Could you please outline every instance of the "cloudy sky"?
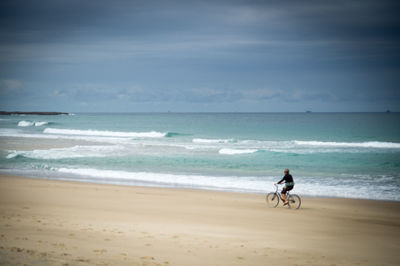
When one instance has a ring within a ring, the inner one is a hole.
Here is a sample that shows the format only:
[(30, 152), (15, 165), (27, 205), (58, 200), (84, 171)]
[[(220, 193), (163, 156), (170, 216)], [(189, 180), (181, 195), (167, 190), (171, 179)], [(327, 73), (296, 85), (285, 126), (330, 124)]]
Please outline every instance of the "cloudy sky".
[(324, 111), (383, 111), (387, 109), (400, 111), (400, 18), (398, 1), (347, 1), (216, 1), (212, 0), (196, 1), (163, 0), (129, 1), (76, 1), (42, 0), (34, 1), (2, 0), (0, 4), (0, 110), (88, 112), (217, 111)]

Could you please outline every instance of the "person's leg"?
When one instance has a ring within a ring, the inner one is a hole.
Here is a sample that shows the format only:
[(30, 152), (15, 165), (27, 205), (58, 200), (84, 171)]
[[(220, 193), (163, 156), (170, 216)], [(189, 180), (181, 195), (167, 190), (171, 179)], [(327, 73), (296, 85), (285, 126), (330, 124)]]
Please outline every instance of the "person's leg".
[(285, 188), (282, 192), (282, 200), (283, 198), (286, 205), (288, 202), (288, 200), (286, 194), (287, 192), (292, 190), (293, 188), (293, 186), (288, 186), (290, 187), (285, 186)]
[(284, 200), (284, 204), (287, 204), (288, 203), (286, 195), (287, 191), (287, 186), (285, 185), (282, 190), (281, 193), (282, 199)]
[(288, 202), (287, 199), (286, 195), (287, 191), (287, 189), (286, 185), (285, 185), (282, 190), (281, 193), (282, 199), (284, 200), (284, 204), (286, 204)]
[(282, 198), (283, 199), (285, 204), (288, 203), (286, 195), (286, 193), (283, 193), (281, 194)]

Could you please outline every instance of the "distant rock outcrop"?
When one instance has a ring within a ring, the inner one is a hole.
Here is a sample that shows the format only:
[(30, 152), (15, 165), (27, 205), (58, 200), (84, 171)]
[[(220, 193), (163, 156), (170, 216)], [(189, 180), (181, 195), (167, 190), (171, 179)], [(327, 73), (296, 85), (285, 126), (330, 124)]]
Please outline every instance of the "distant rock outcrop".
[(10, 112), (4, 111), (0, 111), (0, 115), (69, 115), (69, 113), (59, 112), (24, 112), (16, 111)]

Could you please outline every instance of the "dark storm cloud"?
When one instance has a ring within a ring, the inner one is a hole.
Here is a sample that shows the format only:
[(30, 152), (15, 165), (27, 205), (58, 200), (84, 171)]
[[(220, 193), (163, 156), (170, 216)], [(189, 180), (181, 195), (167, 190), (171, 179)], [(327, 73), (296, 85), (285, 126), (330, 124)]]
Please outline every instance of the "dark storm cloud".
[[(293, 110), (304, 110), (310, 106), (322, 110), (374, 110), (387, 107), (399, 108), (400, 97), (398, 92), (399, 76), (400, 28), (399, 3), (394, 1), (161, 1), (0, 1), (0, 92), (3, 96), (0, 106), (21, 108), (34, 98), (37, 104), (59, 103), (68, 108), (78, 102), (104, 102), (108, 100), (115, 110), (130, 110), (131, 103), (165, 102), (183, 111), (191, 103), (201, 109), (201, 104), (209, 102), (217, 112), (219, 102), (232, 103), (232, 111), (239, 104), (246, 110), (261, 110), (272, 111), (283, 102), (292, 103)], [(18, 93), (27, 95), (24, 100), (9, 91), (14, 84), (18, 84)], [(370, 104), (375, 100), (380, 101), (376, 105)]]
[[(27, 42), (31, 38), (42, 37), (44, 42), (46, 38), (71, 37), (64, 34), (72, 34), (81, 32), (106, 33), (111, 35), (154, 34), (167, 34), (175, 31), (179, 33), (203, 28), (204, 32), (219, 34), (218, 28), (234, 32), (233, 26), (238, 30), (247, 29), (250, 36), (253, 31), (258, 32), (273, 33), (286, 39), (315, 39), (321, 36), (325, 39), (374, 40), (399, 39), (400, 18), (398, 16), (400, 5), (397, 1), (281, 1), (126, 1), (119, 0), (111, 1), (20, 1), (0, 1), (0, 26), (3, 33), (7, 33), (17, 39), (25, 37)], [(285, 26), (294, 26), (299, 29), (298, 34)]]

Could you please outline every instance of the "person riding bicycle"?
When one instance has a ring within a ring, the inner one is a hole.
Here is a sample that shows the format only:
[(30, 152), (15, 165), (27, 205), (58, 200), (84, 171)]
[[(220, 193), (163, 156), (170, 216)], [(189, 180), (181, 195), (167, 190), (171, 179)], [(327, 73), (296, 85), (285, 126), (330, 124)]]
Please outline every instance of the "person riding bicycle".
[(283, 188), (281, 192), (282, 198), (284, 201), (284, 205), (287, 205), (288, 203), (287, 196), (286, 198), (286, 193), (294, 188), (294, 181), (292, 175), (289, 174), (289, 169), (286, 168), (284, 171), (284, 177), (278, 182), (274, 184), (281, 184), (284, 182), (285, 182), (285, 186)]

